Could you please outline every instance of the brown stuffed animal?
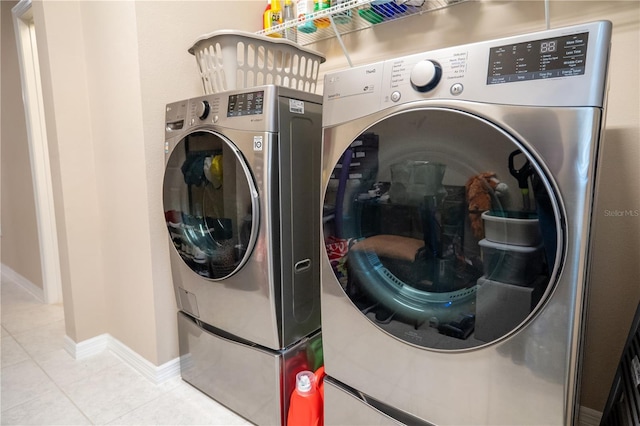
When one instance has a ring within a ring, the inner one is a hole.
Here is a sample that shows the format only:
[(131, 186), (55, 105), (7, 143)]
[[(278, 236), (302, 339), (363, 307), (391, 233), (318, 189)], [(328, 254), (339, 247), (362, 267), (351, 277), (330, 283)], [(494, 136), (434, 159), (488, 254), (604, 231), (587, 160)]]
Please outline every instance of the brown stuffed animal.
[(465, 185), (471, 229), (475, 238), (480, 239), (484, 238), (484, 228), (481, 214), (485, 211), (491, 209), (492, 203), (492, 193), (499, 196), (508, 190), (507, 185), (499, 181), (494, 172), (486, 172), (469, 178)]

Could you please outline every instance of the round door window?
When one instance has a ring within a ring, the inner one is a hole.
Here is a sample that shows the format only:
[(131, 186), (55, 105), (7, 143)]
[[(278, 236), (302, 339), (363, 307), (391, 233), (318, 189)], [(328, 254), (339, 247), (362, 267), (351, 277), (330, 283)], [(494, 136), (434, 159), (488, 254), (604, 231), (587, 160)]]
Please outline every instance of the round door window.
[(500, 339), (517, 329), (541, 306), (550, 290), (559, 250), (559, 209), (550, 182), (534, 159), (518, 141), (494, 125), (473, 115), (455, 110), (433, 108), (416, 110), (391, 116), (367, 129), (347, 147), (336, 151), (340, 156), (331, 174), (324, 198), (324, 231), (326, 251), (336, 278), (351, 301), (374, 324), (398, 338), (419, 346), (440, 350), (458, 350), (481, 346)]
[(216, 134), (208, 132), (196, 132), (187, 136), (178, 143), (169, 158), (164, 176), (163, 199), (166, 222), (173, 245), (184, 262), (196, 273), (203, 277), (215, 280), (223, 279), (237, 272), (247, 260), (256, 238), (258, 219), (257, 201), (252, 194), (256, 194), (253, 178), (239, 150), (231, 143)]

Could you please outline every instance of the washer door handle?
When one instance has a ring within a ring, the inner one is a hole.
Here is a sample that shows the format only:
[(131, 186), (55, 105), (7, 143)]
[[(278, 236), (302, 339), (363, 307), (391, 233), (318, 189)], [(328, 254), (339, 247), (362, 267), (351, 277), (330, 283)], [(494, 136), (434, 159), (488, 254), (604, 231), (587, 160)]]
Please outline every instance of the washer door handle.
[(295, 263), (294, 268), (295, 273), (299, 273), (304, 271), (310, 268), (311, 266), (311, 260), (309, 259), (304, 259)]

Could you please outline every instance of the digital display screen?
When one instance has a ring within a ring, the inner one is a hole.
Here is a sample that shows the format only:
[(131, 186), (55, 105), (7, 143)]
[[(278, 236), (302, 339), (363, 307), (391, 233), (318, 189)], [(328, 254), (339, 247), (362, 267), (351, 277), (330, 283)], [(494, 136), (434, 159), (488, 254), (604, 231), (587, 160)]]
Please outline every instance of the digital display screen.
[(522, 81), (583, 75), (585, 73), (588, 38), (588, 32), (577, 34), (502, 46), (490, 49), (487, 83), (489, 85)]
[(264, 91), (258, 91), (256, 92), (242, 93), (229, 96), (228, 108), (227, 113), (227, 117), (251, 115), (258, 115), (263, 113)]

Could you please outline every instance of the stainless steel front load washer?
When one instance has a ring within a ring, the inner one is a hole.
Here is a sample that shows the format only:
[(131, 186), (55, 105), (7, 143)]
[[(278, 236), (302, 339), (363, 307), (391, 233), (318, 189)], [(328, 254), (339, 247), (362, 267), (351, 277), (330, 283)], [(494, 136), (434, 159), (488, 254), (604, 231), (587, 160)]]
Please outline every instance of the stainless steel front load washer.
[(163, 190), (165, 217), (171, 241), (171, 266), (177, 302), (182, 378), (253, 422), (260, 424), (281, 424), (298, 371), (317, 368), (321, 361), (319, 287), (320, 215), (316, 206), (320, 198), (321, 96), (271, 85), (204, 96), (169, 104), (166, 108), (166, 166)]
[(520, 424), (552, 425), (571, 424), (575, 419), (591, 222), (599, 141), (603, 128), (607, 69), (611, 30), (610, 22), (597, 22), (411, 55), (325, 75), (324, 89), (323, 136), (323, 230), (326, 251), (321, 260), (323, 341), (325, 366), (325, 420), (327, 424), (436, 424), (441, 425)]

